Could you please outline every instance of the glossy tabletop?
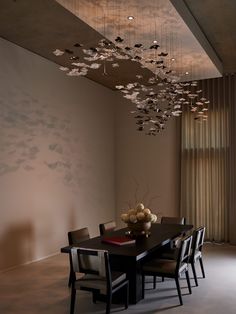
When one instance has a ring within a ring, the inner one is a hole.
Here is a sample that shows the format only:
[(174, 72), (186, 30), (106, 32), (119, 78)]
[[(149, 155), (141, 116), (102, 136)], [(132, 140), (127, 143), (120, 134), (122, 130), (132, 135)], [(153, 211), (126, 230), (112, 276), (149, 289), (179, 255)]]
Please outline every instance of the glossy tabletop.
[[(79, 247), (97, 249), (108, 250), (109, 254), (118, 256), (121, 255), (124, 257), (134, 258), (137, 261), (141, 259), (153, 251), (166, 244), (179, 235), (192, 229), (193, 225), (185, 225), (163, 224), (152, 224), (150, 231), (151, 233), (149, 237), (141, 237), (137, 238), (134, 244), (119, 246), (102, 242), (103, 237), (101, 236), (90, 239), (83, 242), (78, 245)], [(111, 236), (123, 236), (128, 229), (124, 228), (110, 233)], [(66, 253), (70, 253), (71, 246), (66, 246), (61, 249), (61, 252)], [(108, 237), (109, 235), (104, 236)]]

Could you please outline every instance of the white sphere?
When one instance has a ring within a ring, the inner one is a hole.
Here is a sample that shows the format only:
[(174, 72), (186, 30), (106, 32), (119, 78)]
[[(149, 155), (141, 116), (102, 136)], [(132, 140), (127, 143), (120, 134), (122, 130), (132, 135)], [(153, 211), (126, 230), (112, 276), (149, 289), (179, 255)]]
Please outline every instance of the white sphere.
[(137, 204), (136, 208), (137, 212), (140, 212), (144, 210), (144, 208), (145, 208), (143, 203), (138, 203), (140, 204)]
[(157, 220), (157, 216), (154, 214), (150, 215), (152, 216), (151, 221), (153, 223), (155, 223)]
[(150, 222), (152, 218), (152, 214), (145, 214), (144, 222), (145, 221), (146, 222)]
[(125, 222), (125, 223), (129, 222), (129, 215), (127, 214), (122, 214), (121, 216), (121, 220)]
[(129, 209), (127, 212), (128, 215), (136, 215), (137, 211), (136, 209)]
[(151, 214), (151, 210), (147, 208), (146, 207), (143, 211), (144, 214)]
[(140, 221), (144, 221), (145, 219), (145, 214), (142, 212), (138, 212), (137, 215), (137, 220)]
[(137, 222), (137, 218), (136, 215), (130, 215), (129, 217), (129, 221), (132, 223), (136, 223)]

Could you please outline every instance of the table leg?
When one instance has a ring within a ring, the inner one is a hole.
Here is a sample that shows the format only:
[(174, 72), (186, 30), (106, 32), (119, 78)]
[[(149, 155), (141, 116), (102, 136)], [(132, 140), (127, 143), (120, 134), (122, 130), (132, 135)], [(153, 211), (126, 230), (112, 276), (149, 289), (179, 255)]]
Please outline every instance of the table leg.
[[(116, 258), (111, 258), (110, 263), (111, 261), (111, 269), (117, 271), (121, 271), (126, 273), (129, 280), (129, 303), (131, 304), (135, 304), (141, 300), (142, 298), (142, 282), (141, 267), (141, 263), (136, 261), (135, 259), (118, 257)], [(121, 300), (122, 295), (119, 296), (119, 292), (118, 291), (116, 298), (114, 294), (114, 296), (116, 300), (120, 299)]]

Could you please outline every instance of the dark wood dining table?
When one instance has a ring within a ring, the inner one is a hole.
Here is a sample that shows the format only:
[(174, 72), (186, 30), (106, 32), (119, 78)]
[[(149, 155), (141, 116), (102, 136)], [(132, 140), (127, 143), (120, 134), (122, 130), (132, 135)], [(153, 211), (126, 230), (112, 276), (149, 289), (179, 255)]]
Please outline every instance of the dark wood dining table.
[[(142, 299), (142, 280), (141, 271), (143, 263), (154, 255), (158, 258), (158, 252), (174, 238), (183, 234), (190, 232), (193, 227), (192, 225), (161, 224), (160, 224), (154, 223), (151, 228), (149, 237), (138, 237), (135, 242), (136, 243), (120, 246), (118, 246), (102, 242), (103, 237), (99, 236), (85, 241), (79, 244), (78, 247), (107, 250), (109, 253), (111, 268), (113, 270), (126, 272), (128, 278), (130, 283), (130, 303), (135, 304)], [(124, 235), (128, 228), (124, 228), (119, 230), (111, 232), (109, 236), (120, 236)], [(68, 246), (61, 248), (61, 253), (70, 253), (72, 246)]]

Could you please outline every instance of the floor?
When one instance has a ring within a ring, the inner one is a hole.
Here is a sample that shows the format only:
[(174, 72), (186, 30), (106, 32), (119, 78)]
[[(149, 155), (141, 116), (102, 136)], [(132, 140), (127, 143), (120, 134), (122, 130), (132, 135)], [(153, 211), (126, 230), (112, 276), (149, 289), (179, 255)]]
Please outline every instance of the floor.
[[(201, 313), (208, 314), (236, 314), (236, 246), (210, 244), (206, 244), (204, 248), (204, 262), (207, 278), (205, 279), (199, 279), (199, 287), (194, 287), (194, 281), (191, 280), (193, 287), (193, 294), (189, 296), (185, 279), (181, 279), (184, 306), (179, 306), (175, 284), (172, 280), (168, 280), (158, 283), (156, 290), (151, 289), (151, 283), (146, 284), (146, 292), (145, 299), (135, 305), (130, 305), (128, 310), (125, 311), (121, 306), (114, 305), (112, 308), (112, 313), (138, 314), (157, 313), (166, 313), (197, 314)], [(68, 262), (66, 254), (61, 254), (42, 261), (25, 266), (20, 267), (0, 275), (0, 314), (7, 314), (15, 313), (19, 314), (62, 314), (69, 313), (70, 291), (67, 286), (68, 272)], [(98, 314), (105, 313), (105, 307), (103, 303), (93, 304), (90, 293), (79, 290), (75, 313), (83, 313), (85, 314), (94, 313)], [(147, 281), (151, 282), (151, 278), (147, 278)], [(200, 276), (200, 271), (198, 267), (198, 273)]]

